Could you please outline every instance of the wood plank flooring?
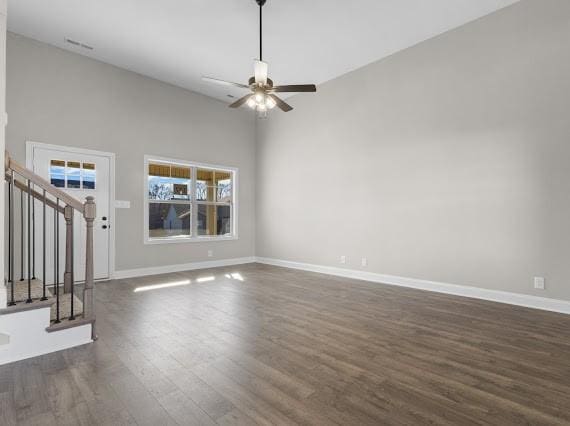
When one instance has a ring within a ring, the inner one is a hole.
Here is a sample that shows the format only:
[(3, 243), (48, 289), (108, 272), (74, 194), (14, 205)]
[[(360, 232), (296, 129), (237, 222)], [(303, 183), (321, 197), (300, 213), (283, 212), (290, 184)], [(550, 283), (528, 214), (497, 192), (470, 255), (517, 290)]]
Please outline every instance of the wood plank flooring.
[(255, 264), (115, 281), (96, 285), (98, 342), (88, 345), (0, 367), (0, 425), (175, 425), (263, 425), (300, 424), (323, 425), (426, 425), (517, 424), (550, 425), (570, 424), (570, 316), (457, 297)]

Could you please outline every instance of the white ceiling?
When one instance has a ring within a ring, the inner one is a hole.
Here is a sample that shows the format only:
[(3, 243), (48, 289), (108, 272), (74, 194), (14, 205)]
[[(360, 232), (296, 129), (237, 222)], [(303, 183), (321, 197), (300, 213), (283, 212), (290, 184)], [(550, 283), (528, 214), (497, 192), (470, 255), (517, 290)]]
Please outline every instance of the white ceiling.
[[(252, 74), (252, 60), (258, 56), (258, 7), (252, 0), (9, 0), (8, 27), (11, 31), (228, 102), (227, 94), (238, 96), (243, 93), (241, 89), (229, 89), (205, 84), (200, 80), (203, 75), (244, 83)], [(270, 75), (277, 84), (310, 83), (319, 84), (514, 3), (519, 0), (268, 0), (264, 10), (264, 58), (270, 65)], [(94, 46), (92, 51), (63, 42), (66, 37)]]

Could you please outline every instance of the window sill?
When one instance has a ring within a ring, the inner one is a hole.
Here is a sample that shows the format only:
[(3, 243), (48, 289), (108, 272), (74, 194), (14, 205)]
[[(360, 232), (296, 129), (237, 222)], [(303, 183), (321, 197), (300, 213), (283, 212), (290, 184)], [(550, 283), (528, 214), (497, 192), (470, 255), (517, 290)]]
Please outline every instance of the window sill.
[(155, 238), (151, 239), (149, 238), (145, 238), (144, 245), (167, 244), (178, 244), (191, 243), (210, 242), (229, 241), (238, 240), (238, 236), (234, 235), (232, 236), (224, 236), (220, 237), (208, 236), (199, 237), (177, 238)]

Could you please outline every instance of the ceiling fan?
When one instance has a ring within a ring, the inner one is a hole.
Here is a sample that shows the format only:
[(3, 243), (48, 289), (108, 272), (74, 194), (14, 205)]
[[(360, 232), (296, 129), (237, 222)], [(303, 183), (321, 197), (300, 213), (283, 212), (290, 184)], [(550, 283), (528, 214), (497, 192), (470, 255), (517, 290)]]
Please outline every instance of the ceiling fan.
[(316, 87), (314, 84), (274, 86), (273, 81), (268, 76), (268, 64), (263, 62), (262, 21), (263, 16), (262, 11), (267, 0), (255, 0), (259, 7), (259, 31), (260, 35), (259, 42), (259, 60), (254, 60), (254, 75), (249, 79), (248, 84), (235, 83), (208, 77), (201, 78), (206, 82), (246, 89), (252, 91), (228, 106), (231, 108), (237, 108), (245, 104), (251, 108), (257, 111), (260, 117), (266, 117), (268, 110), (272, 109), (276, 106), (285, 112), (291, 111), (293, 108), (274, 93), (284, 92), (316, 92)]

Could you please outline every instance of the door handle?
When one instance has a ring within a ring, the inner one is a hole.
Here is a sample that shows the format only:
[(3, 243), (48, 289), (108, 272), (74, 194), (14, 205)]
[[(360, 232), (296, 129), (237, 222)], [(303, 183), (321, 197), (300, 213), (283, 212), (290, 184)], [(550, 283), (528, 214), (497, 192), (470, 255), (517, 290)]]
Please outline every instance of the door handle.
[(107, 229), (108, 228), (107, 225), (102, 225), (102, 229)]

